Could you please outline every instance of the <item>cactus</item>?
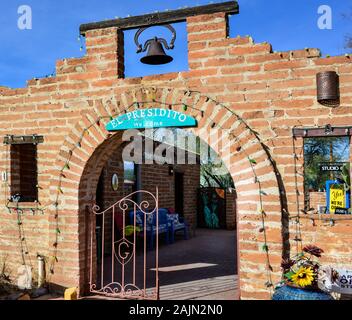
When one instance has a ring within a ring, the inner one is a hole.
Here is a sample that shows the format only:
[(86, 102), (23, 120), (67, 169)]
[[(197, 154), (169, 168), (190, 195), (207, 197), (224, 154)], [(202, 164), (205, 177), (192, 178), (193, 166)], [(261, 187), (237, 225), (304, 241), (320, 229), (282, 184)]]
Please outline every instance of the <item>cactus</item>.
[(350, 191), (350, 165), (349, 163), (345, 163), (342, 169), (341, 176), (343, 181), (345, 185), (345, 191), (348, 192)]

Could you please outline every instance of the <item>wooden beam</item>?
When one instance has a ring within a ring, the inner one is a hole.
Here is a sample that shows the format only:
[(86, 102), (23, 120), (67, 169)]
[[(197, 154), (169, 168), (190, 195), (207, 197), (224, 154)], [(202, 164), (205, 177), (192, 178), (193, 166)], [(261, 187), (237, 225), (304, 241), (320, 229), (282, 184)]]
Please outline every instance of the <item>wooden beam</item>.
[(37, 144), (42, 143), (44, 142), (44, 138), (45, 137), (36, 135), (22, 136), (15, 136), (11, 135), (13, 136), (5, 136), (4, 139), (3, 143), (6, 144), (10, 145), (27, 144)]
[(332, 131), (329, 133), (325, 133), (325, 129), (323, 128), (294, 128), (293, 131), (293, 137), (330, 137), (347, 136), (351, 136), (352, 134), (352, 128), (350, 127), (332, 127)]
[(317, 214), (312, 214), (298, 215), (290, 216), (289, 219), (297, 219), (297, 218), (302, 219), (317, 220), (328, 221), (335, 220), (333, 221), (346, 220), (352, 220), (352, 215), (350, 214), (345, 215), (331, 214), (323, 214), (315, 213)]
[(108, 20), (94, 23), (84, 24), (80, 25), (80, 34), (84, 36), (87, 31), (91, 30), (115, 27), (124, 30), (144, 27), (154, 25), (159, 25), (186, 21), (187, 17), (188, 17), (206, 14), (211, 14), (221, 12), (228, 14), (239, 14), (239, 6), (236, 0), (227, 2), (213, 4), (182, 9), (150, 14), (118, 19)]

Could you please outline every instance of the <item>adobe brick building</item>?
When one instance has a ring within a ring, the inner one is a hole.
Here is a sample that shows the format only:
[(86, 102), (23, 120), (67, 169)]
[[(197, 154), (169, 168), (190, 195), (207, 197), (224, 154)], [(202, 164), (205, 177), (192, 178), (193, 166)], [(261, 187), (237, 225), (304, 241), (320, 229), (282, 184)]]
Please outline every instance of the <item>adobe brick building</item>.
[[(8, 172), (8, 180), (4, 176), (1, 188), (2, 199), (0, 214), (0, 251), (2, 256), (7, 255), (7, 263), (15, 270), (21, 263), (21, 242), (19, 238), (19, 227), (25, 235), (28, 252), (25, 258), (35, 261), (37, 253), (46, 256), (48, 264), (48, 281), (64, 287), (79, 286), (82, 295), (87, 282), (87, 221), (90, 208), (96, 199), (96, 189), (102, 168), (121, 140), (121, 133), (111, 134), (104, 129), (111, 117), (123, 112), (136, 102), (143, 102), (142, 108), (168, 108), (169, 104), (182, 103), (193, 107), (184, 112), (181, 105), (174, 109), (194, 116), (198, 121), (198, 127), (192, 129), (197, 136), (215, 127), (230, 130), (231, 172), (237, 190), (239, 266), (241, 299), (269, 299), (272, 288), (265, 286), (269, 275), (274, 282), (281, 279), (280, 263), (282, 258), (295, 251), (298, 245), (313, 243), (320, 245), (325, 250), (324, 263), (352, 269), (352, 220), (336, 220), (334, 224), (321, 220), (313, 221), (302, 214), (304, 200), (303, 179), (303, 136), (293, 138), (293, 128), (323, 128), (328, 124), (337, 127), (349, 126), (352, 121), (352, 61), (350, 56), (322, 58), (317, 48), (275, 53), (269, 43), (254, 43), (251, 37), (228, 38), (227, 13), (238, 13), (237, 3), (232, 2), (222, 6), (214, 5), (206, 12), (187, 11), (179, 20), (187, 22), (189, 71), (137, 78), (124, 79), (124, 40), (119, 21), (82, 26), (82, 33), (86, 39), (87, 52), (83, 58), (63, 59), (56, 62), (56, 76), (49, 78), (29, 80), (27, 87), (18, 89), (0, 88), (0, 135), (30, 136), (35, 134), (44, 138), (42, 143), (35, 137), (37, 156), (38, 202), (21, 203), (24, 213), (19, 226), (14, 203), (8, 203), (16, 177), (11, 174), (11, 159), (14, 151), (8, 143), (1, 146), (1, 172)], [(323, 106), (316, 101), (316, 73), (327, 70), (336, 71), (340, 77), (340, 105), (335, 108)], [(263, 251), (264, 235), (267, 239), (268, 252)], [(263, 217), (266, 232), (261, 231)], [(298, 228), (302, 242), (298, 241)]]

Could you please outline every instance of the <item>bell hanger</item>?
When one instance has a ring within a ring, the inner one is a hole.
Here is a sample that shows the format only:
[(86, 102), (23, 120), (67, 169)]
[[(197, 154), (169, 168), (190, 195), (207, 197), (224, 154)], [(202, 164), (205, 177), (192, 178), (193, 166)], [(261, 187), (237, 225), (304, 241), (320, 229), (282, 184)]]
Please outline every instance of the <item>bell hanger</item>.
[(160, 65), (169, 63), (173, 61), (173, 58), (165, 53), (164, 47), (168, 50), (174, 49), (174, 44), (176, 40), (176, 32), (174, 28), (170, 25), (162, 25), (170, 30), (173, 36), (169, 45), (166, 40), (162, 38), (155, 37), (151, 39), (147, 40), (143, 47), (139, 42), (139, 37), (144, 31), (152, 26), (145, 27), (138, 30), (135, 36), (135, 42), (137, 46), (137, 53), (146, 52), (148, 49), (147, 55), (140, 60), (142, 63), (150, 65)]

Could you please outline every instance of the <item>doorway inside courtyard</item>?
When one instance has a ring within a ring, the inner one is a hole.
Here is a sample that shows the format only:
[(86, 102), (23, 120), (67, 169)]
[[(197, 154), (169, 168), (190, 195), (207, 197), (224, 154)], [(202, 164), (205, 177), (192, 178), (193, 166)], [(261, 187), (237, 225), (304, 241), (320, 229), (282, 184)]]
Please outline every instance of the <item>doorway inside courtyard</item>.
[[(157, 288), (159, 300), (180, 300), (205, 299), (234, 300), (238, 299), (236, 192), (231, 176), (217, 153), (204, 141), (187, 129), (156, 129), (139, 131), (138, 135), (142, 144), (137, 146), (135, 137), (129, 141), (121, 141), (115, 145), (113, 154), (106, 160), (101, 172), (96, 190), (96, 209), (93, 259), (95, 284), (99, 290), (90, 293), (94, 296), (106, 296), (112, 298), (121, 298), (120, 294), (114, 297), (114, 292), (118, 292), (121, 284), (132, 291), (145, 290), (152, 296), (153, 290)], [(144, 212), (158, 212), (159, 221), (154, 223), (153, 228), (159, 231), (152, 233), (144, 232), (148, 227), (149, 217), (140, 216), (143, 205), (148, 207)], [(122, 213), (121, 201), (130, 207)], [(129, 239), (122, 244), (122, 239)]]

